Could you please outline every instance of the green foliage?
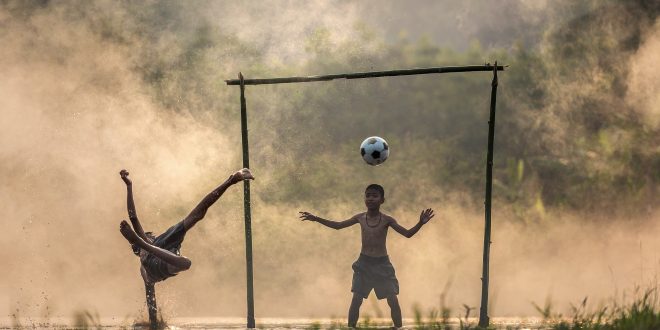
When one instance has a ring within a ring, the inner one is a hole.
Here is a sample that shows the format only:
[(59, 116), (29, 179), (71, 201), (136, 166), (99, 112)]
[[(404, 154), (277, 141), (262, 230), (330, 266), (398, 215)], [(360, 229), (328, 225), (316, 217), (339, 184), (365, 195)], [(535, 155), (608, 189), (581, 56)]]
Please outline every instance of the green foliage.
[(587, 298), (583, 299), (580, 305), (571, 305), (571, 315), (568, 319), (559, 314), (553, 314), (550, 300), (547, 301), (543, 308), (533, 303), (534, 306), (542, 316), (546, 326), (552, 329), (563, 330), (591, 329), (596, 330), (612, 330), (617, 329), (621, 330), (634, 329), (656, 329), (660, 328), (660, 302), (658, 299), (657, 289), (649, 289), (640, 294), (636, 295), (634, 300), (628, 304), (621, 305), (614, 301), (611, 306), (598, 307), (595, 311), (589, 311), (587, 304)]
[[(639, 44), (630, 43), (649, 21), (641, 19), (638, 26), (629, 27), (629, 20), (619, 19), (637, 13), (643, 2), (590, 3), (586, 4), (565, 4), (563, 10), (587, 13), (549, 31), (539, 48), (484, 51), (478, 43), (461, 53), (440, 47), (425, 39), (413, 43), (403, 40), (388, 45), (370, 37), (328, 48), (329, 31), (319, 31), (310, 40), (314, 56), (297, 70), (314, 74), (393, 68), (473, 64), (496, 59), (511, 66), (500, 75), (495, 156), (495, 197), (510, 205), (521, 218), (543, 219), (548, 209), (633, 211), (650, 203), (657, 188), (660, 152), (648, 147), (660, 144), (660, 131), (647, 125), (624, 100), (627, 63), (621, 59), (630, 56)], [(276, 130), (273, 148), (284, 157), (297, 160), (274, 170), (283, 173), (305, 173), (299, 179), (284, 175), (276, 190), (269, 190), (269, 199), (285, 201), (296, 200), (313, 203), (319, 199), (313, 192), (330, 187), (341, 194), (350, 195), (354, 188), (342, 179), (346, 172), (327, 170), (334, 167), (362, 174), (349, 157), (337, 156), (337, 150), (355, 149), (358, 142), (367, 135), (378, 134), (392, 140), (392, 157), (405, 158), (405, 166), (416, 167), (425, 179), (405, 183), (420, 186), (430, 182), (446, 193), (467, 192), (477, 206), (483, 197), (485, 155), (490, 77), (482, 74), (459, 74), (455, 75), (422, 76), (325, 83), (321, 88), (301, 86), (272, 89), (273, 94), (295, 95), (295, 101), (275, 110), (283, 120), (270, 121), (258, 130)], [(404, 178), (405, 169), (398, 168), (387, 173), (399, 173)], [(385, 166), (398, 166), (389, 161)], [(392, 183), (399, 186), (404, 179)]]
[(649, 290), (644, 293), (642, 297), (633, 302), (630, 306), (617, 309), (617, 310), (611, 323), (611, 329), (656, 329), (660, 328), (660, 309), (657, 290)]
[[(644, 31), (657, 18), (658, 8), (647, 1), (563, 2), (553, 7), (556, 11), (582, 15), (555, 15), (560, 18), (533, 47), (523, 47), (523, 42), (510, 49), (485, 48), (476, 41), (463, 52), (435, 44), (430, 38), (387, 40), (365, 24), (355, 26), (355, 38), (336, 43), (329, 28), (318, 27), (304, 43), (306, 56), (299, 61), (271, 63), (264, 50), (221, 29), (205, 11), (211, 2), (160, 1), (115, 3), (112, 11), (105, 10), (102, 2), (77, 1), (66, 3), (8, 1), (7, 6), (14, 15), (27, 19), (50, 6), (61, 9), (63, 19), (90, 29), (106, 44), (124, 49), (135, 73), (144, 81), (145, 91), (166, 111), (187, 112), (225, 132), (240, 147), (237, 87), (225, 85), (224, 80), (235, 78), (239, 70), (249, 77), (291, 76), (418, 67), (480, 64), (495, 61), (509, 65), (499, 76), (494, 163), (494, 204), (508, 206), (522, 219), (541, 219), (551, 209), (632, 212), (653, 204), (660, 181), (660, 149), (660, 128), (651, 126), (625, 101), (630, 58), (640, 46)], [(400, 191), (404, 187), (435, 187), (433, 193), (440, 199), (456, 193), (465, 197), (467, 205), (480, 206), (483, 198), (488, 113), (491, 74), (487, 73), (465, 73), (247, 87), (252, 167), (271, 180), (258, 197), (268, 201), (288, 203), (295, 201), (309, 205), (322, 205), (328, 191), (349, 201), (370, 181), (378, 181)], [(369, 135), (382, 135), (392, 146), (392, 158), (377, 171), (362, 164), (356, 151), (360, 141)], [(429, 189), (410, 189), (407, 194), (396, 194), (401, 202), (414, 201)], [(222, 150), (239, 158), (240, 149)]]

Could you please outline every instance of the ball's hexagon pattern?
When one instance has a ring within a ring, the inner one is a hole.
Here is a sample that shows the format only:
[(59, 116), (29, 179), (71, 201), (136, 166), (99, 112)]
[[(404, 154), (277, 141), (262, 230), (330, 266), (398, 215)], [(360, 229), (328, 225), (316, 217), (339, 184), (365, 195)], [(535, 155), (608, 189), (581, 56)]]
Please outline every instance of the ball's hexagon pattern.
[(360, 147), (360, 153), (365, 162), (370, 165), (375, 166), (382, 164), (389, 156), (390, 150), (389, 146), (385, 140), (377, 136), (373, 136), (369, 137), (363, 141)]

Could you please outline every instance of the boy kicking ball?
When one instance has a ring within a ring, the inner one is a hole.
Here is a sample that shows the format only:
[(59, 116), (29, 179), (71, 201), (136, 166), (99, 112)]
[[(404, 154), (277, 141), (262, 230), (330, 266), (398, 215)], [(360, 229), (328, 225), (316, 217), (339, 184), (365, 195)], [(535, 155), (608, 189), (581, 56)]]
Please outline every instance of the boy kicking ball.
[(408, 238), (416, 234), (420, 228), (434, 217), (433, 210), (429, 208), (421, 212), (419, 222), (409, 230), (403, 227), (392, 217), (380, 212), (380, 207), (384, 202), (384, 187), (373, 183), (365, 189), (365, 204), (367, 208), (367, 212), (357, 214), (347, 220), (337, 222), (324, 219), (304, 211), (299, 212), (301, 220), (313, 221), (337, 230), (349, 227), (355, 224), (360, 224), (362, 245), (360, 256), (352, 265), (354, 271), (351, 291), (354, 293), (349, 310), (348, 321), (348, 326), (355, 328), (359, 315), (359, 310), (363, 299), (367, 298), (373, 288), (378, 299), (386, 298), (391, 310), (391, 316), (395, 327), (402, 327), (401, 309), (398, 301), (399, 285), (392, 265), (387, 254), (386, 243), (387, 232), (389, 228)]
[(188, 270), (191, 266), (191, 261), (180, 254), (181, 245), (188, 230), (192, 228), (195, 224), (203, 219), (208, 209), (220, 198), (227, 188), (244, 180), (253, 180), (254, 178), (249, 169), (244, 168), (236, 172), (206, 196), (202, 200), (191, 212), (186, 218), (172, 226), (162, 234), (156, 237), (149, 232), (145, 232), (137, 216), (132, 193), (132, 182), (128, 177), (129, 173), (125, 170), (120, 170), (120, 175), (127, 188), (127, 204), (128, 214), (131, 224), (124, 220), (120, 224), (120, 232), (131, 245), (134, 254), (140, 258), (141, 266), (140, 270), (145, 284), (152, 284), (162, 281), (179, 273)]

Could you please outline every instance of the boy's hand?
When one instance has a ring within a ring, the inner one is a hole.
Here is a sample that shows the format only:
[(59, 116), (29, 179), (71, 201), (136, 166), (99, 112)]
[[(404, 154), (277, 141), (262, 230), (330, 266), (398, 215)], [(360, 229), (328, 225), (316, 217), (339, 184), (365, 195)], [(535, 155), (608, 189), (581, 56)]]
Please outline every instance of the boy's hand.
[(433, 218), (434, 216), (433, 210), (430, 208), (427, 209), (421, 212), (420, 217), (420, 222), (423, 224), (425, 224)]
[(132, 183), (130, 179), (128, 178), (129, 172), (127, 170), (123, 169), (119, 173), (122, 179), (125, 183), (127, 185), (131, 185)]
[(300, 211), (300, 217), (301, 221), (306, 221), (304, 220), (312, 221), (316, 221), (317, 217), (308, 212), (302, 211)]

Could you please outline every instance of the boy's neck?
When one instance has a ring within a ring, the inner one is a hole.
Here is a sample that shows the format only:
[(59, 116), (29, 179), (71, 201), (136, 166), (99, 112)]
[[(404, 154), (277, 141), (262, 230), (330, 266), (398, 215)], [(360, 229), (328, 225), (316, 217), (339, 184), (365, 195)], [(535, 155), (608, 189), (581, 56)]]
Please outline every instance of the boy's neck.
[(379, 207), (378, 209), (368, 209), (367, 211), (367, 215), (370, 216), (378, 216), (380, 213)]

